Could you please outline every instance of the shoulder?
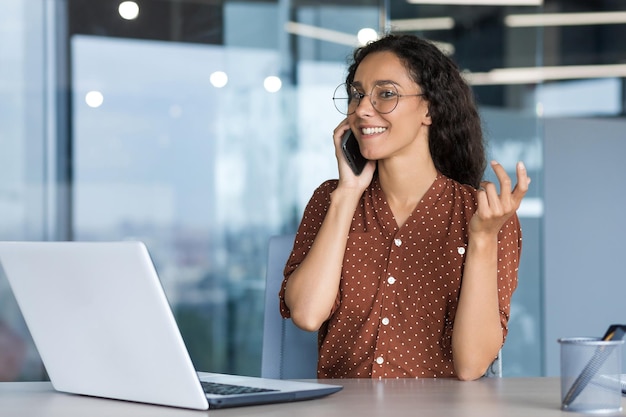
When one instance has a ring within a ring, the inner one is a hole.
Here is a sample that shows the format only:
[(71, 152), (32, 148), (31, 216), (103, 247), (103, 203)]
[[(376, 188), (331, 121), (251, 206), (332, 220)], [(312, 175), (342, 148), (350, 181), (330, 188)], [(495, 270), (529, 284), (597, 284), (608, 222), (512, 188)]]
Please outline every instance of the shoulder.
[(465, 184), (459, 182), (443, 175), (438, 176), (438, 181), (442, 181), (444, 189), (446, 190), (446, 192), (453, 196), (457, 203), (461, 203), (466, 206), (471, 207), (475, 207), (477, 204), (477, 190), (472, 186)]
[(333, 191), (337, 188), (338, 184), (338, 180), (334, 179), (324, 181), (322, 184), (321, 184), (314, 190), (312, 195), (307, 206), (307, 211), (310, 211), (312, 209), (318, 210), (328, 206), (330, 203), (330, 197)]
[(329, 194), (331, 193), (337, 188), (338, 184), (338, 180), (336, 179), (332, 179), (324, 181), (321, 185), (319, 185), (315, 190), (314, 194)]

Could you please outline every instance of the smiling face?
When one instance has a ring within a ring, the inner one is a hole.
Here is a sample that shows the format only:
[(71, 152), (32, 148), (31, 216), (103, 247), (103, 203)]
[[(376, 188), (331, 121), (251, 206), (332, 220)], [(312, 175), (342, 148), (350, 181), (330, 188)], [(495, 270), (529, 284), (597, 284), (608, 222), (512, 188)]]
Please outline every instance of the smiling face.
[[(411, 78), (406, 68), (398, 57), (392, 52), (385, 51), (371, 53), (364, 58), (357, 68), (352, 85), (362, 94), (367, 94), (360, 101), (354, 113), (348, 116), (349, 123), (359, 141), (361, 152), (367, 159), (380, 160), (402, 155), (415, 155), (415, 152), (428, 152), (428, 127), (431, 123), (431, 119), (428, 115), (428, 103), (418, 94), (422, 93), (421, 88)], [(393, 85), (399, 94), (397, 106), (391, 112), (384, 114), (379, 113), (371, 103), (378, 98), (369, 96), (375, 86), (384, 86)]]

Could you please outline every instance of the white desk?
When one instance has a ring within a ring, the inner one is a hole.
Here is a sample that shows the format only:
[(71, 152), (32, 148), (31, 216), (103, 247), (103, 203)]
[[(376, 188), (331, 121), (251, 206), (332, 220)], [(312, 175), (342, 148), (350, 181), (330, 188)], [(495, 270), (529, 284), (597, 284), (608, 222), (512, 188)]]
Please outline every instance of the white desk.
[[(534, 417), (563, 416), (572, 417), (579, 414), (560, 411), (560, 386), (558, 378), (484, 378), (478, 381), (468, 382), (441, 379), (399, 380), (332, 380), (332, 383), (344, 385), (343, 390), (325, 398), (309, 401), (206, 411), (202, 412), (71, 395), (53, 392), (49, 383), (41, 382), (11, 383), (0, 383), (0, 415), (9, 417), (106, 417), (126, 416), (141, 417), (191, 417), (209, 414), (222, 417), (238, 416), (341, 417), (396, 416), (435, 417)], [(626, 411), (616, 415), (626, 416)], [(626, 398), (622, 406), (626, 408)]]

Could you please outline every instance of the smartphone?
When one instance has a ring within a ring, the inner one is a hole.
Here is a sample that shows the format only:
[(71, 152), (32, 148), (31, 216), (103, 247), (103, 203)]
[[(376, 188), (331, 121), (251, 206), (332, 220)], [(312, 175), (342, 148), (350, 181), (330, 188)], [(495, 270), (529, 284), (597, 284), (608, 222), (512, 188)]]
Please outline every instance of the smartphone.
[(360, 152), (360, 150), (358, 142), (352, 131), (348, 130), (344, 135), (341, 141), (341, 148), (344, 155), (348, 163), (355, 175), (360, 175), (368, 161), (366, 158), (364, 158)]

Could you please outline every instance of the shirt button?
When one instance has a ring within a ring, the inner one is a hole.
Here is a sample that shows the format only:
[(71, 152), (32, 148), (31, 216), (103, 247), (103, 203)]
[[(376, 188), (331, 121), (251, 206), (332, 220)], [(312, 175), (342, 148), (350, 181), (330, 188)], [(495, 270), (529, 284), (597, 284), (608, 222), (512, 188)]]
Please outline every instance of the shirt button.
[(395, 240), (394, 238), (394, 243), (397, 247), (401, 246), (402, 242), (402, 240), (398, 238), (396, 238)]
[(388, 325), (390, 322), (389, 318), (386, 317), (382, 319), (382, 324), (384, 325)]
[(396, 281), (397, 280), (393, 277), (389, 277), (387, 280), (388, 283), (390, 284), (394, 284)]
[(384, 360), (382, 356), (380, 356), (376, 358), (376, 363), (380, 365), (384, 363)]

